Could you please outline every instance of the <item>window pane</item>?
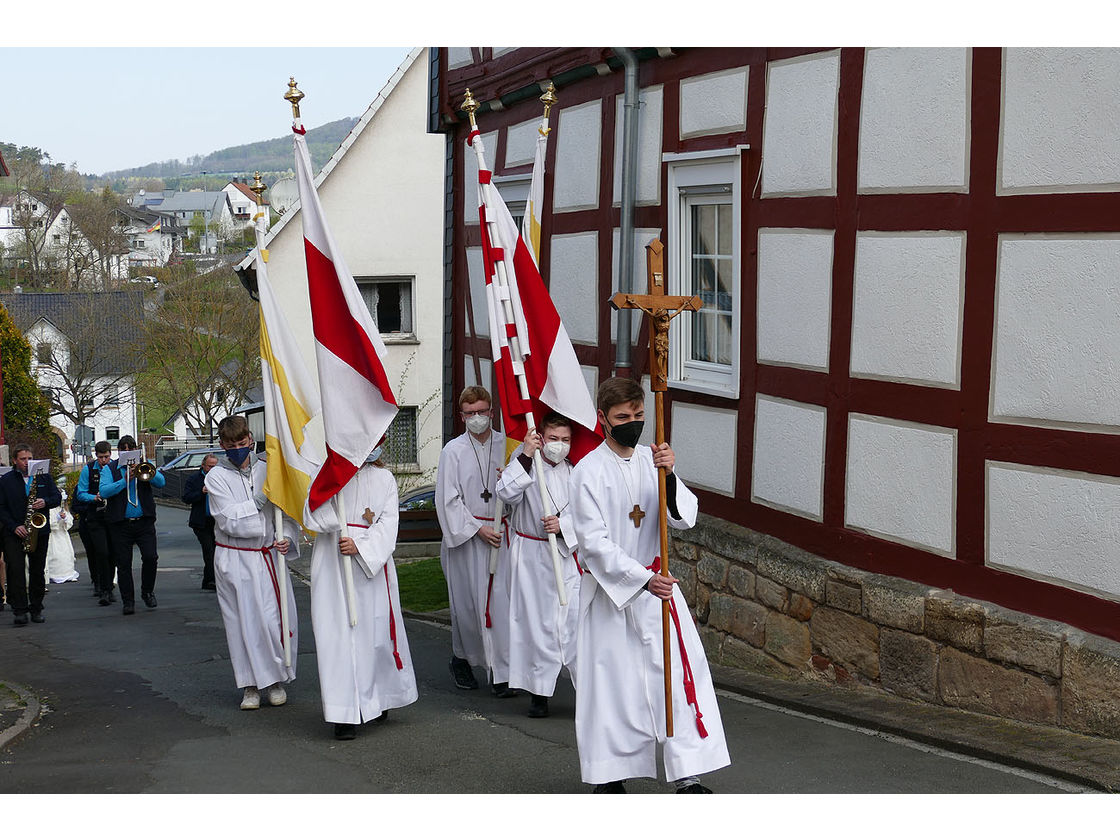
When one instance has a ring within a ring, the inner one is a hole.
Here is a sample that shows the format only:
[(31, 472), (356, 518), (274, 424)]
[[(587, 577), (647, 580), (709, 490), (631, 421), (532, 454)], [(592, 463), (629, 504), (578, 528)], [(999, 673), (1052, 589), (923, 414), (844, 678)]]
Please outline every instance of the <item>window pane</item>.
[(378, 329), (382, 333), (401, 332), (401, 296), (399, 283), (377, 283), (377, 294), (378, 298), (375, 319)]
[(732, 362), (731, 344), (732, 328), (732, 316), (729, 314), (720, 314), (714, 316), (718, 333), (717, 345), (718, 349), (715, 361), (721, 364), (730, 365)]
[(719, 260), (717, 265), (718, 293), (716, 300), (716, 305), (721, 312), (732, 312), (733, 294), (732, 260)]
[(693, 259), (693, 272), (691, 293), (700, 295), (705, 305), (711, 304), (715, 287), (714, 266), (710, 259)]
[(715, 253), (715, 242), (716, 230), (715, 207), (711, 205), (695, 205), (692, 209), (692, 251), (695, 256)]
[(401, 332), (408, 333), (413, 333), (414, 329), (412, 321), (412, 282), (403, 282), (399, 284), (400, 296), (400, 312)]
[(718, 253), (722, 255), (731, 255), (733, 252), (733, 240), (732, 229), (733, 217), (732, 208), (730, 204), (717, 205), (718, 213)]
[(388, 430), (382, 458), (388, 464), (413, 464), (418, 462), (417, 435), (416, 424), (417, 410), (416, 406), (401, 406)]

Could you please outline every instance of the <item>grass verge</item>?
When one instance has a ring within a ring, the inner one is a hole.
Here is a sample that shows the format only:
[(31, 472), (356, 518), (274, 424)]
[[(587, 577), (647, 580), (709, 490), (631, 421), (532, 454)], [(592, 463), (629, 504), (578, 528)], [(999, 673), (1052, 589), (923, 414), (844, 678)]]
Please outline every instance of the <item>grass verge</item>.
[(401, 605), (403, 609), (418, 612), (428, 612), (445, 609), (449, 606), (446, 581), (443, 575), (438, 556), (407, 563), (397, 563), (396, 567)]

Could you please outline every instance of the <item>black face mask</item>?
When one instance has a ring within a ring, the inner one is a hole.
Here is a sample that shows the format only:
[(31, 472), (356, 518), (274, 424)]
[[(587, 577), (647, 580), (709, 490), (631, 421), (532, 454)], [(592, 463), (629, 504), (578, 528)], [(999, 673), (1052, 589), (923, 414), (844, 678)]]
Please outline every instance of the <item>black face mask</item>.
[(607, 424), (608, 432), (613, 439), (622, 446), (626, 448), (633, 448), (638, 442), (644, 427), (644, 421), (637, 420), (612, 426)]

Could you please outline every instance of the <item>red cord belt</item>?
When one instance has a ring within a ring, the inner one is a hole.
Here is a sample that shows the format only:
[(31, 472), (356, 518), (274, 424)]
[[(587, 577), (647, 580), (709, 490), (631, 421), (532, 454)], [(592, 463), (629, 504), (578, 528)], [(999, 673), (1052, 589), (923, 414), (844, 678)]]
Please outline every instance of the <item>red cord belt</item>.
[[(395, 622), (389, 577), (386, 570), (385, 579), (389, 609), (389, 627), (390, 635), (393, 645), (393, 655), (397, 670), (403, 670), (403, 663), (399, 654)], [(369, 525), (354, 523), (346, 523), (350, 527), (355, 527), (365, 529), (369, 529)]]
[[(215, 542), (216, 546), (232, 550), (253, 553), (258, 553), (262, 555), (266, 563), (266, 568), (269, 574), (272, 584), (278, 610), (278, 614), (282, 614), (280, 595), (277, 574), (271, 552), (270, 547), (252, 548), (234, 546)], [(283, 646), (283, 630), (282, 625), (279, 634), (282, 648)], [(289, 629), (289, 637), (293, 637), (293, 633)]]
[[(708, 734), (702, 722), (702, 715), (699, 708), (693, 674), (683, 639), (680, 620), (673, 599), (668, 599), (669, 611), (676, 630), (681, 660), (686, 701), (695, 709), (695, 719), (698, 732), (701, 738), (706, 738)], [(655, 557), (654, 562), (645, 568), (656, 573), (660, 573), (661, 557)], [(669, 668), (671, 663), (664, 663), (664, 667)]]

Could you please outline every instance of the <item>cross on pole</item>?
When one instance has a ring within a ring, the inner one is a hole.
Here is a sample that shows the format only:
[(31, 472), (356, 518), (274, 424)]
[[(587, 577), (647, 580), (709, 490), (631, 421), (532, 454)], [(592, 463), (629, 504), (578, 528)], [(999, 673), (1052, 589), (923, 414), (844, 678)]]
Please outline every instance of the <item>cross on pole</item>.
[[(673, 296), (665, 294), (664, 271), (664, 246), (657, 238), (646, 246), (649, 293), (644, 295), (617, 292), (609, 302), (614, 309), (638, 309), (651, 318), (650, 341), (650, 382), (655, 401), (655, 439), (657, 448), (665, 442), (663, 394), (668, 388), (667, 376), (669, 345), (669, 328), (671, 320), (682, 312), (699, 310), (703, 304), (698, 296)], [(673, 733), (669, 601), (662, 601), (663, 656), (665, 684), (666, 737), (672, 737)], [(668, 532), (666, 474), (662, 467), (658, 471), (661, 575), (668, 577)], [(640, 520), (632, 511), (630, 515), (638, 527)]]

